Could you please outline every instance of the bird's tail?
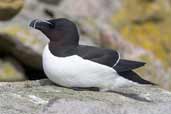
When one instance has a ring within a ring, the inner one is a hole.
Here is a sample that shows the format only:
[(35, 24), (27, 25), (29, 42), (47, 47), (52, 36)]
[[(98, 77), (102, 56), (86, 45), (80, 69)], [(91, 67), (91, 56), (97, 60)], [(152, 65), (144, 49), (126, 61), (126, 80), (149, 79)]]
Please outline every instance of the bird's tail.
[(118, 63), (113, 67), (117, 72), (118, 74), (125, 78), (134, 82), (136, 82), (140, 84), (146, 84), (157, 85), (149, 81), (145, 80), (138, 75), (138, 74), (131, 70), (136, 69), (145, 65), (145, 64), (144, 62), (132, 61), (128, 60), (120, 59)]
[(118, 74), (125, 78), (134, 82), (136, 82), (140, 84), (145, 84), (156, 85), (156, 84), (149, 81), (145, 80), (138, 75), (138, 74), (131, 70), (127, 71), (121, 72), (118, 72)]

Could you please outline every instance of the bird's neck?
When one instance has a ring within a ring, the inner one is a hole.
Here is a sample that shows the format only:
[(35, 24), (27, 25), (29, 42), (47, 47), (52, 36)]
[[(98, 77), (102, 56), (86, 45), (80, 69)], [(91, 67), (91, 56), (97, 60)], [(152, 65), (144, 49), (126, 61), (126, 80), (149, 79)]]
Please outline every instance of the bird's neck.
[(54, 41), (50, 41), (49, 44), (50, 47), (56, 49), (68, 48), (73, 47), (71, 48), (76, 47), (79, 45), (77, 44), (72, 44), (74, 43), (60, 41), (58, 42)]
[(76, 49), (78, 45), (70, 45), (72, 44), (68, 45), (64, 45), (60, 44), (57, 42), (50, 42), (48, 45), (48, 47), (51, 53), (54, 55), (59, 57), (63, 57), (70, 56), (74, 54), (73, 51), (74, 50)]
[(50, 39), (50, 45), (55, 45), (57, 47), (61, 47), (66, 46), (64, 47), (68, 46), (73, 45), (77, 46), (79, 42), (79, 37), (80, 36), (76, 35), (71, 34), (71, 35), (66, 34), (64, 35), (60, 35), (59, 37), (59, 35), (47, 37)]

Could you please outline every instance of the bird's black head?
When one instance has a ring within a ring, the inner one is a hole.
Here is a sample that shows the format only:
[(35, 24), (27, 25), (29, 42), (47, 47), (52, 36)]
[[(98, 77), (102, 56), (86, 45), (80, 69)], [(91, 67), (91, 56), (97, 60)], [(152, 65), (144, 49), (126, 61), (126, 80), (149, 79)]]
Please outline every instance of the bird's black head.
[(39, 19), (33, 20), (30, 24), (30, 26), (41, 31), (42, 32), (49, 38), (50, 42), (54, 42), (58, 43), (62, 45), (78, 45), (79, 39), (79, 34), (77, 29), (76, 24), (75, 24), (71, 21), (67, 19), (61, 18), (59, 19), (53, 19), (44, 21), (42, 20), (37, 20)]

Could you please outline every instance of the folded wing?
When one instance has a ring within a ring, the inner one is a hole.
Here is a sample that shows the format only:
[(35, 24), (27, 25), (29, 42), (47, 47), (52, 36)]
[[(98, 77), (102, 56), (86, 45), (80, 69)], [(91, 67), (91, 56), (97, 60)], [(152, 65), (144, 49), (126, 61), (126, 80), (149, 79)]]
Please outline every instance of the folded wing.
[(143, 66), (146, 64), (143, 62), (132, 61), (128, 60), (120, 59), (118, 63), (114, 66), (113, 67), (117, 72), (121, 72), (130, 71), (130, 70), (138, 68)]

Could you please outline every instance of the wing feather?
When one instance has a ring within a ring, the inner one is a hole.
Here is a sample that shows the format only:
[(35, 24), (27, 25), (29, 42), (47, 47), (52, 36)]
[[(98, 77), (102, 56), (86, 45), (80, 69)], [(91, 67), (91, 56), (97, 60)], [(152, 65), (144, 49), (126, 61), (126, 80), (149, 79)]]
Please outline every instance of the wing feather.
[(130, 70), (138, 68), (143, 66), (146, 64), (144, 62), (132, 61), (128, 60), (120, 59), (118, 63), (119, 64), (117, 64), (113, 67), (117, 72), (121, 72), (130, 71)]

